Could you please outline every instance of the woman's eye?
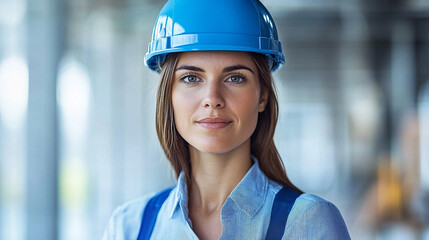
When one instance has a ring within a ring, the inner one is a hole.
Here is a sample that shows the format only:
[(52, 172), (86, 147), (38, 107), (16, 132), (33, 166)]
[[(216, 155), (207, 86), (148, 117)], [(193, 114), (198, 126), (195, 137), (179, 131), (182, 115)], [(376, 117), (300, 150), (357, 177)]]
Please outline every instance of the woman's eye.
[(236, 83), (240, 83), (244, 81), (244, 77), (240, 76), (232, 76), (228, 78), (227, 81), (230, 82)]
[(186, 76), (182, 78), (182, 82), (183, 81), (186, 83), (194, 83), (199, 81), (198, 77), (191, 75), (187, 76)]

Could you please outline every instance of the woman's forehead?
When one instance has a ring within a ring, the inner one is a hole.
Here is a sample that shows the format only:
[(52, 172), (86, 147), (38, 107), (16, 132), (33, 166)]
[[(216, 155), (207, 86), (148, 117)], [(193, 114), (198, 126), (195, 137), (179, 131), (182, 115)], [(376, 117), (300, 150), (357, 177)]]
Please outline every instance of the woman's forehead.
[(176, 68), (177, 68), (183, 65), (189, 65), (203, 67), (217, 67), (215, 66), (221, 67), (235, 65), (243, 65), (253, 69), (257, 69), (250, 54), (246, 52), (232, 51), (195, 51), (193, 52), (184, 52), (179, 54), (179, 56)]

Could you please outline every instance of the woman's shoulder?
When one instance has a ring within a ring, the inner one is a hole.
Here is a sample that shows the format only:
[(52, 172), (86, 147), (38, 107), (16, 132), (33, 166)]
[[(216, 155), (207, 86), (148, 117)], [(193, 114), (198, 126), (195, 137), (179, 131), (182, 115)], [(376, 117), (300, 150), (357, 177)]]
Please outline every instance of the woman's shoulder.
[(296, 204), (309, 207), (313, 207), (320, 204), (323, 205), (334, 206), (335, 208), (335, 205), (327, 200), (319, 196), (313, 194), (307, 193), (302, 193), (296, 200)]
[(304, 193), (297, 198), (288, 218), (285, 234), (288, 239), (300, 236), (307, 236), (308, 239), (350, 239), (345, 223), (341, 214), (337, 207), (332, 203), (318, 196), (312, 194)]
[(112, 216), (117, 218), (126, 216), (129, 217), (132, 215), (140, 214), (141, 216), (141, 213), (149, 200), (155, 195), (156, 195), (156, 192), (152, 192), (150, 193), (142, 196), (128, 201), (122, 204), (116, 208), (113, 212)]
[[(333, 203), (322, 198), (316, 195), (311, 194), (307, 193), (303, 193), (297, 198), (293, 207), (291, 211), (291, 219), (308, 214), (312, 212), (318, 212), (320, 217), (334, 216), (335, 217), (341, 216), (341, 215), (337, 207)], [(324, 215), (320, 215), (323, 213)]]
[(158, 194), (160, 192), (152, 192), (137, 198), (131, 200), (124, 203), (116, 208), (113, 212), (110, 218), (106, 228), (103, 236), (103, 240), (112, 239), (118, 239), (117, 236), (125, 237), (122, 239), (130, 239), (124, 236), (133, 237), (131, 236), (137, 236), (140, 227), (142, 215), (145, 207), (151, 198)]

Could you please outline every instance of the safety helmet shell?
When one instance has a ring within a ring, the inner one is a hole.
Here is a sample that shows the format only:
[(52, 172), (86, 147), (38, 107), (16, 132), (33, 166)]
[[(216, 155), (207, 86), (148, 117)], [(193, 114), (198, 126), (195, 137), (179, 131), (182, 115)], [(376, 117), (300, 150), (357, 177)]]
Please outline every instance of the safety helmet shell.
[(145, 64), (151, 69), (159, 72), (167, 54), (177, 52), (200, 51), (242, 51), (260, 53), (267, 56), (267, 61), (272, 71), (278, 69), (284, 62), (284, 55), (282, 51), (281, 43), (279, 42), (276, 27), (272, 17), (268, 11), (259, 0), (169, 0), (164, 6), (159, 14), (154, 27), (152, 36), (152, 40), (148, 47), (148, 51), (145, 56)]

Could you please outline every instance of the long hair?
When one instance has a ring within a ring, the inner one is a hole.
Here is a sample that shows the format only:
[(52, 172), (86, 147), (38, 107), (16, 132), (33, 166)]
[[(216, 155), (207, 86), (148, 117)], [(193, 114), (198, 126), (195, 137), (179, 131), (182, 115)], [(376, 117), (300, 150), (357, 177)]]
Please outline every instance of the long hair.
[[(292, 184), (287, 175), (281, 158), (274, 143), (274, 134), (278, 118), (278, 105), (277, 96), (272, 76), (264, 55), (254, 53), (250, 53), (253, 60), (258, 70), (261, 93), (267, 92), (268, 100), (264, 111), (259, 113), (257, 125), (254, 132), (251, 137), (251, 153), (257, 158), (261, 170), (268, 178), (284, 186), (288, 186), (300, 192), (303, 192)], [(178, 58), (178, 53), (172, 53), (167, 56), (161, 71), (161, 79), (158, 90), (156, 108), (156, 128), (159, 140), (167, 158), (170, 162), (177, 176), (183, 171), (184, 172), (187, 183), (191, 183), (191, 169), (188, 143), (184, 140), (178, 132), (175, 125), (172, 101), (172, 89), (174, 73)]]

